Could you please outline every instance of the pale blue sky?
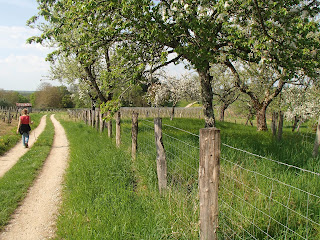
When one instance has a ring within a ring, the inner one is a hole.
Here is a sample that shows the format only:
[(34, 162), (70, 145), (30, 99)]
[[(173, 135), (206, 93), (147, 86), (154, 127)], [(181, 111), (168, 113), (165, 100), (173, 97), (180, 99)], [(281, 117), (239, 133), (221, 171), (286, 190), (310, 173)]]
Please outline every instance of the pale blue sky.
[[(51, 50), (38, 44), (26, 44), (26, 40), (30, 37), (39, 34), (39, 32), (26, 26), (27, 20), (38, 12), (37, 9), (38, 4), (36, 0), (0, 0), (0, 82), (0, 89), (11, 90), (35, 91), (43, 81), (44, 82), (49, 73), (50, 66), (48, 62), (45, 61), (46, 56)], [(183, 72), (185, 72), (183, 65), (176, 66), (172, 64), (166, 68), (171, 74), (178, 76)], [(51, 84), (56, 85), (60, 84), (50, 81)]]
[(41, 82), (41, 79), (48, 75), (49, 63), (45, 62), (45, 58), (51, 49), (45, 48), (38, 44), (26, 44), (26, 39), (34, 35), (38, 34), (37, 30), (26, 27), (26, 21), (31, 17), (37, 13), (37, 0), (0, 0), (0, 81), (0, 89), (11, 90), (20, 90), (33, 91), (37, 89)]

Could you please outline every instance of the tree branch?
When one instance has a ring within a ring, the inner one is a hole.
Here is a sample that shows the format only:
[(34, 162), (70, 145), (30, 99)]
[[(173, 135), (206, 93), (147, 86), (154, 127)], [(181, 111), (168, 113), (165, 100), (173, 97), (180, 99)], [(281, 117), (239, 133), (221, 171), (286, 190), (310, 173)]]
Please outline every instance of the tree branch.
[(178, 56), (169, 61), (162, 64), (154, 68), (144, 72), (148, 72), (152, 74), (153, 73), (159, 69), (172, 63), (174, 63), (178, 61), (182, 56), (183, 55), (178, 55)]

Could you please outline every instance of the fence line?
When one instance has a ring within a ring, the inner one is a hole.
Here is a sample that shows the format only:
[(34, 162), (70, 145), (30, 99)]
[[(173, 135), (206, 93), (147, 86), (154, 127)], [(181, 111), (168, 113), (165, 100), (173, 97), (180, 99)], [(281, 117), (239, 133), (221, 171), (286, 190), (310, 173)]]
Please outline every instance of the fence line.
[[(219, 221), (220, 227), (216, 228), (219, 239), (320, 239), (320, 198), (319, 193), (320, 187), (320, 173), (262, 156), (222, 143), (219, 188)], [(186, 199), (193, 198), (195, 212), (199, 212), (198, 186), (199, 170), (199, 135), (190, 132), (175, 126), (162, 124), (163, 141), (167, 159), (168, 179), (168, 186), (172, 192), (183, 193)], [(138, 150), (139, 154), (149, 154), (156, 159), (156, 147), (154, 143), (154, 122), (139, 117)], [(130, 121), (124, 122), (121, 128), (121, 142), (129, 146), (131, 141)], [(259, 161), (260, 158), (267, 161)], [(281, 169), (279, 165), (286, 168)]]

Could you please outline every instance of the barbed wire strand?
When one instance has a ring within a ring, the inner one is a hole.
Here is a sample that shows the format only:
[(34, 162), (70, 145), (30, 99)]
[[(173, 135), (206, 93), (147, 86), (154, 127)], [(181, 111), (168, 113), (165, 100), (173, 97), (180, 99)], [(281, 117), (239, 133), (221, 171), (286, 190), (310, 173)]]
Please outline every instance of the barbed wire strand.
[(309, 170), (303, 169), (299, 167), (282, 162), (274, 160), (270, 158), (264, 157), (260, 155), (249, 152), (245, 150), (240, 149), (226, 144), (221, 143), (223, 145), (230, 148), (238, 151), (243, 152), (250, 155), (257, 157), (274, 162), (279, 164), (282, 165), (293, 168), (297, 169), (301, 171), (310, 173), (315, 175), (320, 176), (320, 173), (314, 172)]

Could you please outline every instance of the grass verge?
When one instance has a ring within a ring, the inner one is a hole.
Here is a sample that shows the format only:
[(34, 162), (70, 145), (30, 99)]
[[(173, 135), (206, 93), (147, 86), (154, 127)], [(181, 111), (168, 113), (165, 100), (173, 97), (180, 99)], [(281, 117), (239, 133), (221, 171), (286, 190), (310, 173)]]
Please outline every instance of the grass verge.
[[(141, 192), (137, 192), (135, 175), (130, 155), (126, 150), (127, 146), (117, 149), (113, 141), (108, 138), (106, 133), (102, 134), (82, 123), (76, 123), (59, 119), (66, 131), (70, 145), (70, 161), (66, 176), (66, 183), (64, 191), (64, 201), (58, 221), (58, 226), (57, 239), (170, 239), (177, 239), (171, 237), (176, 234), (172, 230), (171, 225), (173, 216), (162, 211), (171, 211), (165, 206), (168, 204), (160, 194), (146, 195)], [(178, 239), (190, 239), (187, 236)]]
[[(42, 166), (50, 151), (53, 142), (54, 132), (54, 126), (47, 115), (47, 120), (46, 127), (42, 134), (38, 138), (38, 139), (29, 151), (19, 159), (19, 160), (0, 180), (0, 229), (4, 227), (8, 222), (11, 215), (26, 195), (28, 189), (32, 184)], [(33, 120), (36, 121), (41, 118), (39, 114), (39, 118), (34, 117)]]
[[(163, 140), (167, 156), (169, 189), (163, 194), (159, 194), (157, 183), (153, 123), (151, 119), (148, 121), (139, 120), (138, 150), (136, 162), (131, 160), (130, 151), (131, 120), (122, 120), (122, 145), (120, 149), (115, 148), (114, 139), (108, 139), (106, 132), (102, 134), (80, 122), (61, 121), (66, 130), (70, 144), (70, 163), (66, 178), (64, 202), (58, 224), (58, 239), (199, 239), (199, 209), (198, 188), (199, 140), (196, 136), (204, 125), (203, 120), (193, 119), (176, 119), (172, 121), (163, 118)], [(312, 197), (320, 192), (320, 182), (318, 177), (309, 177), (308, 173), (297, 171), (269, 161), (246, 155), (222, 145), (221, 150), (221, 173), (219, 198), (220, 220), (219, 239), (229, 238), (234, 239), (263, 239), (268, 238), (261, 233), (260, 229), (275, 239), (296, 239), (300, 235), (309, 239), (319, 239), (320, 231), (314, 223), (320, 222), (319, 208), (319, 199)], [(222, 143), (305, 169), (320, 172), (319, 158), (311, 158), (313, 140), (307, 143), (303, 141), (301, 136), (290, 132), (290, 129), (284, 129), (283, 140), (279, 141), (272, 137), (271, 132), (257, 132), (255, 128), (232, 123), (218, 123), (217, 127), (221, 130), (221, 139)], [(279, 181), (289, 184), (295, 188), (279, 184)], [(193, 134), (189, 134), (176, 128), (187, 130)], [(296, 189), (305, 189), (308, 193)]]

